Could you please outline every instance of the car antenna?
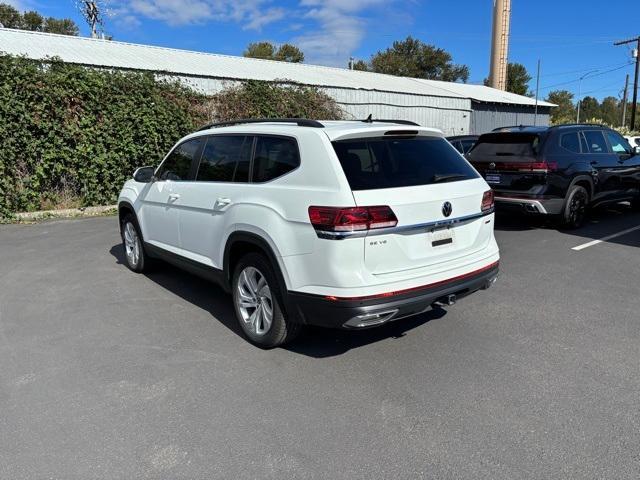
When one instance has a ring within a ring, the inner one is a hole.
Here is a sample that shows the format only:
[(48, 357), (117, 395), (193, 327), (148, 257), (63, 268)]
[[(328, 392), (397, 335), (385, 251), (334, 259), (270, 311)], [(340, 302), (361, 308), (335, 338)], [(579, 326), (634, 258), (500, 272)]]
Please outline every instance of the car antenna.
[(371, 112), (365, 121), (367, 123), (372, 123), (373, 121)]

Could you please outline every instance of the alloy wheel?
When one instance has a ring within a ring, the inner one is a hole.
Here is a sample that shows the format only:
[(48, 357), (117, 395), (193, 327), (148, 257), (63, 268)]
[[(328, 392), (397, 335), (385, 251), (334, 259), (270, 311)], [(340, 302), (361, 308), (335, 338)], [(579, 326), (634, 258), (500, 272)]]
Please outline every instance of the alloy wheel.
[(138, 235), (136, 230), (134, 226), (131, 222), (126, 222), (124, 229), (124, 239), (125, 251), (128, 263), (131, 267), (135, 268), (138, 264), (140, 257), (140, 243)]
[(271, 291), (264, 275), (255, 267), (247, 266), (239, 275), (236, 288), (236, 300), (237, 308), (247, 329), (256, 335), (265, 335), (271, 327), (273, 320), (273, 299)]

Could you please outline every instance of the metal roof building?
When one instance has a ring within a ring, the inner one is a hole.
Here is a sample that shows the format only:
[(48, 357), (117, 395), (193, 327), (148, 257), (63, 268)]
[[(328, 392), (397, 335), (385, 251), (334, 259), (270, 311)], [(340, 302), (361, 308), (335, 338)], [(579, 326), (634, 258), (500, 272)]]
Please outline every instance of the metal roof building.
[[(533, 99), (483, 86), (411, 78), (306, 64), (297, 64), (181, 50), (113, 41), (24, 31), (0, 28), (0, 52), (40, 60), (56, 56), (67, 62), (92, 67), (150, 71), (160, 76), (175, 78), (203, 93), (212, 94), (240, 81), (259, 80), (287, 83), (292, 82), (318, 87), (334, 98), (347, 114), (355, 118), (366, 118), (370, 113), (376, 118), (404, 119), (414, 121), (424, 126), (439, 128), (446, 134), (479, 134), (504, 125), (533, 124), (535, 103)], [(539, 101), (537, 125), (547, 125), (552, 104)]]

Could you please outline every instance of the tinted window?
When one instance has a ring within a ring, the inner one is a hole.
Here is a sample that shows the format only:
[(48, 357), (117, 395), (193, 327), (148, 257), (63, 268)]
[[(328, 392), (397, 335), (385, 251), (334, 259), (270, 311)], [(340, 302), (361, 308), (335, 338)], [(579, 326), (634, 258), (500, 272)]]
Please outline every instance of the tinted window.
[(608, 153), (607, 145), (602, 131), (591, 130), (589, 131), (584, 131), (583, 133), (585, 137), (589, 153)]
[(297, 144), (295, 140), (291, 138), (281, 137), (257, 137), (253, 168), (253, 182), (265, 182), (281, 176), (300, 166), (300, 161)]
[(536, 157), (539, 153), (541, 141), (540, 137), (535, 134), (507, 133), (496, 133), (481, 136), (470, 154), (475, 161), (483, 157), (510, 157), (508, 158), (499, 158), (503, 161), (516, 161), (520, 160), (527, 161), (532, 157)]
[(630, 146), (626, 139), (616, 132), (612, 131), (607, 131), (606, 133), (612, 150), (614, 153), (625, 154), (630, 154), (631, 150)]
[(462, 142), (461, 140), (462, 150), (463, 153), (467, 153), (472, 149), (476, 142), (475, 140), (463, 140)]
[(458, 152), (463, 153), (464, 153), (462, 142), (456, 140), (451, 142), (452, 145)]
[(377, 138), (337, 141), (333, 145), (352, 190), (363, 190), (401, 187), (471, 179), (478, 176), (475, 171), (443, 137), (414, 137), (412, 138)]
[(205, 144), (196, 179), (200, 181), (239, 182), (247, 182), (253, 137), (239, 136), (210, 136)]
[(580, 153), (580, 141), (577, 132), (567, 133), (562, 135), (560, 141), (561, 146), (568, 151), (576, 153)]
[(156, 175), (161, 180), (181, 181), (188, 180), (192, 162), (200, 147), (203, 141), (202, 138), (192, 139), (177, 146), (165, 160)]

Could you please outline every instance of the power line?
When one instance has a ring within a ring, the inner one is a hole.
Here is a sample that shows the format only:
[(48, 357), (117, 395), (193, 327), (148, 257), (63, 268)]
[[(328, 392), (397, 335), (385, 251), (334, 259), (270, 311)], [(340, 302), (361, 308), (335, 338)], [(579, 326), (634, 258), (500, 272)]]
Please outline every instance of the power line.
[[(590, 78), (599, 76), (616, 71), (620, 70), (630, 65), (634, 62), (629, 62), (611, 69), (600, 72), (590, 76)], [(541, 90), (545, 90), (559, 86), (567, 85), (577, 83), (581, 80), (579, 79), (572, 80), (554, 84), (541, 87)]]

